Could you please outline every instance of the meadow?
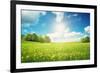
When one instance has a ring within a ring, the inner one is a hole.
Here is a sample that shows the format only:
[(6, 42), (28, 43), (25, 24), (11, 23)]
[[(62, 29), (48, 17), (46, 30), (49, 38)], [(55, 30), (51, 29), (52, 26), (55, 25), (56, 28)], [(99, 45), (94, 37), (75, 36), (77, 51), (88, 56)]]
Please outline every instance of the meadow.
[(85, 60), (90, 59), (90, 43), (73, 42), (55, 43), (44, 43), (36, 42), (26, 41), (22, 41), (21, 52), (21, 61), (22, 63), (35, 62), (41, 62), (56, 61), (63, 61), (78, 60)]

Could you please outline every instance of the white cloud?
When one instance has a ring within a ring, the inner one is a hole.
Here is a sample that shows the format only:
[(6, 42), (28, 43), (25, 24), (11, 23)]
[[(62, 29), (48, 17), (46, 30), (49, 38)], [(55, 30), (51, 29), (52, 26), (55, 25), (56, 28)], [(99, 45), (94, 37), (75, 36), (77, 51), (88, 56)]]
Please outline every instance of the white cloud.
[(79, 15), (77, 14), (71, 14), (66, 16), (68, 17), (66, 18), (76, 17)]
[[(39, 19), (41, 13), (42, 15), (46, 15), (46, 11), (30, 11), (30, 10), (24, 10), (22, 11), (22, 23), (29, 23), (33, 25), (36, 25), (36, 23), (38, 23)], [(33, 23), (33, 24), (32, 24)]]
[(63, 21), (64, 16), (64, 12), (51, 12), (56, 15), (56, 22), (58, 22), (58, 23)]
[(47, 34), (50, 38), (52, 42), (68, 42), (79, 41), (80, 39), (83, 35), (81, 32), (71, 32), (65, 31), (61, 33), (58, 32)]
[(66, 37), (75, 37), (83, 35), (81, 32), (69, 32), (63, 35)]
[[(36, 11), (26, 10), (22, 10), (22, 17), (21, 21), (22, 25), (23, 26), (21, 27), (26, 29), (22, 31), (25, 33), (27, 33), (28, 29), (25, 28), (30, 28), (31, 30), (31, 27), (37, 25), (37, 24), (39, 21), (40, 15), (43, 14), (41, 15), (46, 15), (46, 12), (44, 11)], [(44, 24), (43, 25), (44, 27)], [(27, 31), (26, 32), (26, 30), (27, 30)]]
[(90, 33), (90, 26), (85, 27), (84, 29), (86, 33)]
[(22, 13), (22, 23), (32, 23), (36, 21), (39, 17), (40, 16), (40, 12), (39, 11), (35, 11), (23, 10)]

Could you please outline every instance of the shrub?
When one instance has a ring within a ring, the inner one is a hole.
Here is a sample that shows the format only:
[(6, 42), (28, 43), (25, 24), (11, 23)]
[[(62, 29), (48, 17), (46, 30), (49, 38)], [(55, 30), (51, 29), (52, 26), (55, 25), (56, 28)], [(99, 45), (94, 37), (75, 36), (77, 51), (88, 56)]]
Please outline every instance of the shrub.
[(82, 37), (81, 42), (90, 42), (90, 37), (89, 38), (88, 36), (83, 38)]

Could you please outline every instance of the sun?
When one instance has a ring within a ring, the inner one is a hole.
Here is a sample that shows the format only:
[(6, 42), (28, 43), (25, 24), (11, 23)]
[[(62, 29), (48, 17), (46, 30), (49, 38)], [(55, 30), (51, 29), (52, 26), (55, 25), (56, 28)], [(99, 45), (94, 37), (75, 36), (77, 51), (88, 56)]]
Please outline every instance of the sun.
[[(53, 32), (48, 34), (48, 35), (50, 38), (52, 42), (66, 42), (67, 38), (66, 37), (69, 32), (69, 27), (62, 22), (58, 23), (56, 23), (53, 27)], [(65, 35), (66, 35), (66, 36), (65, 37)]]
[(63, 23), (59, 23), (55, 25), (54, 30), (55, 32), (62, 33), (65, 31), (65, 25)]

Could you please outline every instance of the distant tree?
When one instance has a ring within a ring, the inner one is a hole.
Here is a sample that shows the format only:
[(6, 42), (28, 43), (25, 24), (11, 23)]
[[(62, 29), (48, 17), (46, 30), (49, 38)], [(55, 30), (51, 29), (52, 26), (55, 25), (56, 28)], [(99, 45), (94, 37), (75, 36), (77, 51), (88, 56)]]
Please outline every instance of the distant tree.
[(47, 41), (49, 43), (51, 41), (49, 37), (47, 36), (46, 35), (44, 39), (46, 43)]
[(38, 42), (39, 40), (38, 39), (38, 35), (35, 33), (33, 33), (31, 39), (32, 37), (32, 41)]
[(21, 39), (23, 40), (24, 39), (24, 35), (21, 35)]
[(81, 42), (85, 42), (84, 43), (86, 42), (90, 42), (90, 37), (87, 36), (83, 38), (82, 37)]
[(32, 35), (30, 34), (26, 34), (24, 38), (26, 41), (32, 41)]
[(41, 43), (45, 42), (44, 38), (41, 36), (39, 36), (39, 42), (43, 42)]
[[(47, 42), (49, 42), (47, 43), (51, 42), (50, 38), (48, 36), (44, 36), (38, 35), (35, 33), (31, 34), (28, 34), (24, 35), (24, 40), (28, 41), (39, 42), (43, 42), (41, 43)], [(23, 39), (23, 34), (22, 37)]]

